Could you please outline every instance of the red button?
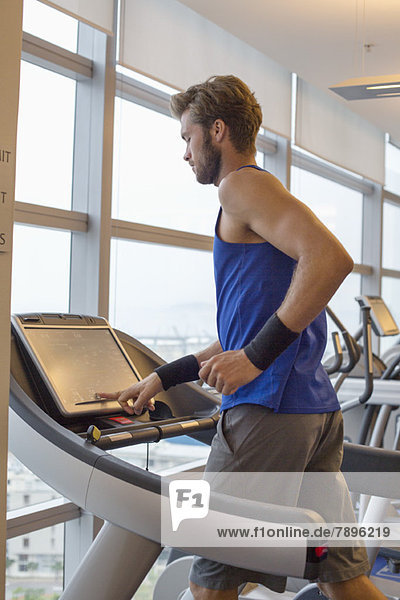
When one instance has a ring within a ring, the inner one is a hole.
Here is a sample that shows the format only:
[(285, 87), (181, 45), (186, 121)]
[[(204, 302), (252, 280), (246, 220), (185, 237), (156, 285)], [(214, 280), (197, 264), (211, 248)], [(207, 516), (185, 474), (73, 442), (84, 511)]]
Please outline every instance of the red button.
[(124, 425), (125, 424), (131, 424), (132, 422), (131, 420), (125, 417), (110, 417), (110, 420), (112, 420)]

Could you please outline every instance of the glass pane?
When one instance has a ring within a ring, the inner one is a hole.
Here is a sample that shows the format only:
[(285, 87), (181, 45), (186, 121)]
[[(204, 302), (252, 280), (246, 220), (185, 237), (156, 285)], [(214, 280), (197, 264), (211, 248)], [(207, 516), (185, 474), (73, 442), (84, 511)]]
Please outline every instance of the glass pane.
[[(398, 326), (400, 327), (400, 279), (387, 277), (382, 277), (382, 296)], [(387, 351), (392, 345), (400, 343), (400, 336), (392, 336), (379, 339), (381, 344), (380, 348), (381, 354)]]
[(6, 571), (6, 600), (57, 600), (61, 595), (63, 588), (64, 538), (64, 525), (61, 524), (7, 540)]
[(386, 146), (386, 151), (385, 162), (386, 166), (385, 181), (385, 187), (389, 190), (397, 194), (400, 194), (400, 149), (394, 146), (393, 144), (387, 143)]
[(362, 233), (362, 194), (346, 187), (297, 167), (292, 167), (291, 174), (291, 192), (311, 209), (317, 216), (340, 241), (356, 263), (361, 263)]
[(75, 100), (75, 81), (73, 80), (23, 61), (21, 65), (21, 78), (17, 143), (16, 188), (15, 196), (17, 201), (32, 203), (66, 209), (71, 209)]
[(168, 563), (170, 549), (165, 547), (156, 561), (132, 599), (133, 600), (153, 600), (153, 593), (154, 587), (158, 579), (165, 569)]
[(400, 206), (388, 202), (384, 202), (383, 211), (383, 237), (382, 260), (383, 267), (391, 269), (400, 270)]
[(113, 239), (111, 245), (110, 320), (113, 326), (136, 337), (168, 361), (206, 347), (217, 338), (215, 322), (215, 289), (213, 277), (212, 254), (208, 252)]
[(78, 21), (71, 17), (36, 0), (24, 0), (23, 21), (23, 30), (29, 33), (73, 52), (76, 52), (77, 46)]
[(147, 452), (147, 444), (142, 444), (135, 446), (129, 446), (107, 452), (129, 463), (144, 469), (149, 468), (152, 472), (160, 474), (169, 469), (185, 465), (194, 461), (201, 461), (206, 462), (210, 450), (210, 446), (194, 440), (188, 436), (179, 436), (179, 437), (163, 440), (157, 443), (152, 443), (148, 445), (148, 455)]
[(8, 458), (8, 478), (7, 501), (7, 511), (14, 510), (28, 506), (30, 506), (51, 500), (60, 497), (60, 494), (51, 488), (41, 480), (28, 469), (9, 451)]
[(15, 224), (14, 230), (12, 290), (11, 309), (14, 313), (22, 312), (68, 312), (69, 300), (70, 256), (70, 245), (71, 233), (67, 232)]
[(113, 170), (113, 203), (112, 214), (113, 218), (202, 234), (213, 235), (219, 205), (217, 190), (214, 186), (198, 184), (190, 167), (184, 162), (183, 157), (185, 147), (180, 135), (180, 125), (177, 120), (130, 102), (116, 98), (115, 109), (114, 151)]
[(382, 279), (382, 297), (387, 305), (393, 316), (398, 325), (400, 324), (400, 279), (396, 278), (384, 277)]

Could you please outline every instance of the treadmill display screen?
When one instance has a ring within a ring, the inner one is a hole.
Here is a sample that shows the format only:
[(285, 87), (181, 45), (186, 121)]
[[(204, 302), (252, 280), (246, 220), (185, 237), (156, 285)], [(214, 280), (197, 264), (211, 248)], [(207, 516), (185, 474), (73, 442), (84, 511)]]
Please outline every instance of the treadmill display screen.
[(372, 310), (371, 315), (373, 327), (377, 335), (384, 336), (396, 335), (400, 333), (396, 323), (391, 314), (387, 306), (381, 297), (377, 296), (362, 296), (366, 300), (366, 304), (370, 306)]
[(103, 401), (96, 399), (96, 393), (122, 390), (140, 380), (109, 329), (105, 328), (76, 328), (72, 327), (60, 328), (26, 328), (25, 335), (38, 360), (52, 390), (58, 408), (64, 416), (77, 416), (90, 413), (103, 414), (121, 410), (117, 401)]

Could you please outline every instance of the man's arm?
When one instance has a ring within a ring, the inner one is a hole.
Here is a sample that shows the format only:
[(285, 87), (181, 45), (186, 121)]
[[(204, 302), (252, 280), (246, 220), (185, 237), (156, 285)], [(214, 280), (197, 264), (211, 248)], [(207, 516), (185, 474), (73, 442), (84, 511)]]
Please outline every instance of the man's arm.
[[(264, 173), (250, 173), (234, 172), (227, 176), (220, 186), (220, 199), (227, 228), (243, 231), (249, 230), (297, 261), (297, 266), (287, 294), (277, 313), (283, 325), (293, 332), (300, 332), (311, 323), (323, 309), (344, 279), (352, 269), (353, 261), (340, 243), (306, 206), (290, 194), (274, 176)], [(251, 381), (262, 372), (251, 363), (243, 349), (224, 353), (208, 361), (200, 371), (201, 378), (225, 394), (231, 394), (239, 387)]]
[(217, 340), (206, 348), (194, 354), (198, 362), (199, 366), (201, 366), (201, 363), (208, 360), (214, 356), (218, 354), (222, 353), (222, 348), (219, 340)]
[[(136, 383), (124, 390), (111, 393), (109, 392), (98, 392), (100, 397), (110, 399), (117, 400), (123, 409), (129, 414), (141, 414), (144, 408), (148, 408), (150, 410), (154, 410), (153, 397), (164, 390), (160, 376), (155, 372), (153, 372), (138, 383)], [(217, 354), (223, 352), (219, 341), (215, 341), (210, 346), (194, 355), (200, 368), (201, 363), (208, 360)], [(128, 402), (133, 399), (133, 404)]]
[(242, 173), (236, 172), (227, 177), (220, 187), (220, 200), (227, 218), (242, 223), (266, 241), (297, 261), (297, 267), (287, 294), (277, 314), (289, 329), (300, 332), (320, 313), (353, 267), (353, 261), (336, 237), (325, 227), (308, 207), (291, 195), (274, 176), (264, 173)]

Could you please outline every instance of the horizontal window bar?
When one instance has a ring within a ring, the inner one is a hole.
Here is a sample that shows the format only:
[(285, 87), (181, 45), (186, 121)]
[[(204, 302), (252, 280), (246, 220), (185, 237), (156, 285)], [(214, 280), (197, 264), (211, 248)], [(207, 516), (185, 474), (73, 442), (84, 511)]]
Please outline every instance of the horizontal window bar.
[(369, 265), (357, 264), (355, 264), (353, 268), (352, 274), (353, 273), (355, 273), (367, 276), (369, 276), (373, 275), (374, 271), (373, 267)]
[(129, 239), (133, 241), (140, 241), (158, 244), (177, 246), (208, 251), (212, 251), (213, 243), (213, 237), (209, 236), (163, 228), (113, 219), (111, 237), (122, 239)]
[(268, 155), (272, 155), (276, 153), (278, 149), (278, 143), (274, 140), (263, 134), (259, 134), (256, 139), (256, 149)]
[(400, 271), (392, 269), (382, 268), (381, 273), (382, 277), (387, 277), (396, 278), (400, 279)]
[(366, 195), (370, 195), (373, 194), (375, 187), (372, 183), (364, 179), (360, 179), (333, 166), (321, 162), (317, 159), (304, 154), (294, 148), (292, 150), (292, 165), (308, 171), (325, 178), (360, 192)]
[(7, 539), (9, 539), (23, 535), (81, 517), (81, 510), (78, 506), (71, 502), (67, 502), (62, 498), (59, 499), (53, 500), (35, 505), (7, 512)]
[(170, 95), (160, 90), (158, 90), (144, 83), (135, 80), (117, 72), (116, 77), (116, 95), (121, 98), (126, 100), (131, 101), (150, 109), (155, 110), (164, 114), (170, 117), (169, 105)]
[(86, 79), (92, 77), (93, 68), (92, 61), (78, 54), (69, 51), (35, 36), (24, 32), (22, 43), (22, 59), (41, 67), (51, 70), (60, 74), (76, 80)]
[[(156, 89), (142, 82), (140, 82), (121, 73), (116, 73), (116, 95), (121, 98), (138, 104), (166, 115), (171, 116), (169, 108), (170, 95), (165, 92)], [(265, 135), (260, 134), (257, 137), (256, 145), (258, 150), (267, 154), (273, 154), (277, 152), (277, 142)]]
[(400, 195), (395, 194), (386, 190), (384, 190), (383, 195), (384, 201), (386, 201), (396, 205), (400, 205)]
[[(213, 245), (213, 237), (209, 236), (157, 227), (125, 221), (112, 219), (112, 237), (120, 239), (130, 239), (128, 240), (184, 247), (209, 251), (212, 251)], [(373, 275), (373, 267), (369, 265), (357, 264), (354, 265), (353, 272), (363, 275)]]
[(14, 220), (19, 223), (66, 230), (85, 232), (88, 230), (88, 214), (76, 211), (72, 211), (28, 203), (19, 202), (15, 202), (15, 211)]

